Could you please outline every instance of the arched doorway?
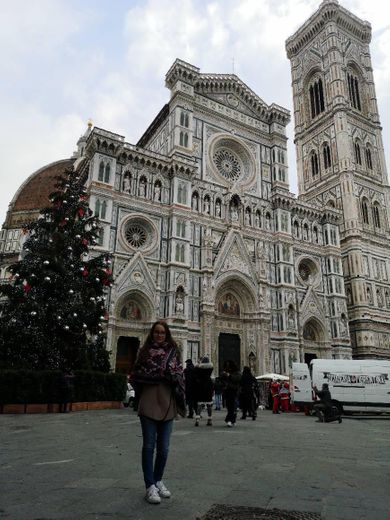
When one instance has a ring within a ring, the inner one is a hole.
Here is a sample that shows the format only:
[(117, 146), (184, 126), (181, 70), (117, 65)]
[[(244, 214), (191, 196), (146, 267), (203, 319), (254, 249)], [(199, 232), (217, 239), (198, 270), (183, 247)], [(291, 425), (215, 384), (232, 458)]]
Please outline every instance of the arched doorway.
[(241, 355), (240, 342), (240, 336), (237, 334), (224, 333), (220, 333), (218, 340), (218, 364), (220, 372), (222, 372), (225, 362), (229, 360), (234, 361), (238, 368), (241, 369), (240, 364)]
[(125, 373), (128, 374), (132, 371), (138, 351), (140, 343), (139, 337), (131, 337), (121, 336), (118, 338), (117, 347), (115, 368), (115, 372)]
[(311, 318), (303, 325), (303, 350), (304, 362), (309, 365), (312, 360), (318, 357), (323, 357), (323, 351), (325, 347), (325, 332), (323, 327), (321, 323), (315, 318)]

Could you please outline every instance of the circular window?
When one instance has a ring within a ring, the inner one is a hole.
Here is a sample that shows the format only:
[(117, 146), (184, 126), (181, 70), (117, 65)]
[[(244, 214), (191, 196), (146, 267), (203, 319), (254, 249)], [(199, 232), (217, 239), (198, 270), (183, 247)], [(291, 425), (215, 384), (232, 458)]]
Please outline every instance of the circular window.
[(246, 185), (254, 181), (256, 168), (251, 152), (246, 146), (235, 138), (228, 136), (219, 134), (211, 140), (209, 148), (209, 163), (217, 177), (234, 184), (238, 181)]
[(126, 239), (133, 248), (139, 248), (146, 244), (147, 236), (147, 232), (143, 226), (138, 223), (132, 223), (126, 228), (125, 235)]
[(132, 216), (125, 221), (121, 229), (121, 236), (123, 244), (132, 249), (145, 251), (154, 247), (157, 239), (157, 232), (153, 223), (144, 217), (139, 215), (135, 216)]
[(241, 167), (239, 159), (233, 152), (226, 149), (218, 149), (214, 154), (213, 159), (219, 173), (226, 179), (235, 181), (240, 177), (242, 168)]
[(302, 282), (306, 284), (310, 283), (314, 283), (314, 282), (318, 275), (319, 270), (315, 262), (308, 258), (304, 258), (299, 262), (298, 267), (298, 273), (300, 278)]

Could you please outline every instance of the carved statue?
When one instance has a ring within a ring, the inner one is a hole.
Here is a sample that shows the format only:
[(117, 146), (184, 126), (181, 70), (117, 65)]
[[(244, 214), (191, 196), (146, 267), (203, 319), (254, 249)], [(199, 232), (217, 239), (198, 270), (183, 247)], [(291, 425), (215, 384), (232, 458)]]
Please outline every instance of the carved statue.
[(182, 314), (184, 310), (184, 303), (181, 294), (177, 294), (176, 298), (175, 311), (178, 314)]
[(231, 205), (231, 220), (234, 222), (238, 221), (239, 217), (237, 209), (237, 207), (233, 205), (232, 207)]
[(216, 217), (221, 217), (221, 205), (219, 201), (217, 201), (216, 204), (215, 209)]
[(139, 196), (144, 197), (146, 197), (146, 181), (143, 177), (140, 181), (139, 186)]
[(161, 186), (159, 184), (155, 184), (154, 189), (154, 201), (160, 201), (161, 193)]
[(131, 177), (130, 177), (127, 175), (126, 175), (123, 180), (122, 190), (127, 193), (130, 193), (131, 189)]

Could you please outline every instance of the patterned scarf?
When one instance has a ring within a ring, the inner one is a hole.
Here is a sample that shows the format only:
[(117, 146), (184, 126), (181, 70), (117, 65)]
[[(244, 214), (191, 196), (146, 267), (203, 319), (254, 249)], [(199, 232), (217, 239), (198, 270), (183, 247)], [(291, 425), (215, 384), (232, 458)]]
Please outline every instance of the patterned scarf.
[[(157, 384), (160, 382), (171, 382), (172, 379), (180, 381), (183, 376), (183, 369), (176, 355), (169, 356), (171, 349), (166, 342), (161, 344), (154, 343), (149, 349), (147, 355), (138, 357), (131, 375), (131, 381), (136, 383)], [(170, 358), (168, 363), (167, 365), (168, 358)]]

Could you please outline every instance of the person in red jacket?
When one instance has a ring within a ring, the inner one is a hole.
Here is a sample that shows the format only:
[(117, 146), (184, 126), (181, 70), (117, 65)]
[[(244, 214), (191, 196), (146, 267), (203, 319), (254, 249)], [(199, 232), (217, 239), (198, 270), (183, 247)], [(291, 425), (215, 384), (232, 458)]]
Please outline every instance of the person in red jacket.
[(286, 380), (281, 386), (279, 392), (281, 408), (282, 413), (283, 412), (288, 412), (290, 407), (290, 397), (289, 384)]
[(271, 384), (271, 394), (273, 401), (273, 414), (279, 414), (279, 400), (280, 382), (277, 380), (273, 380)]

